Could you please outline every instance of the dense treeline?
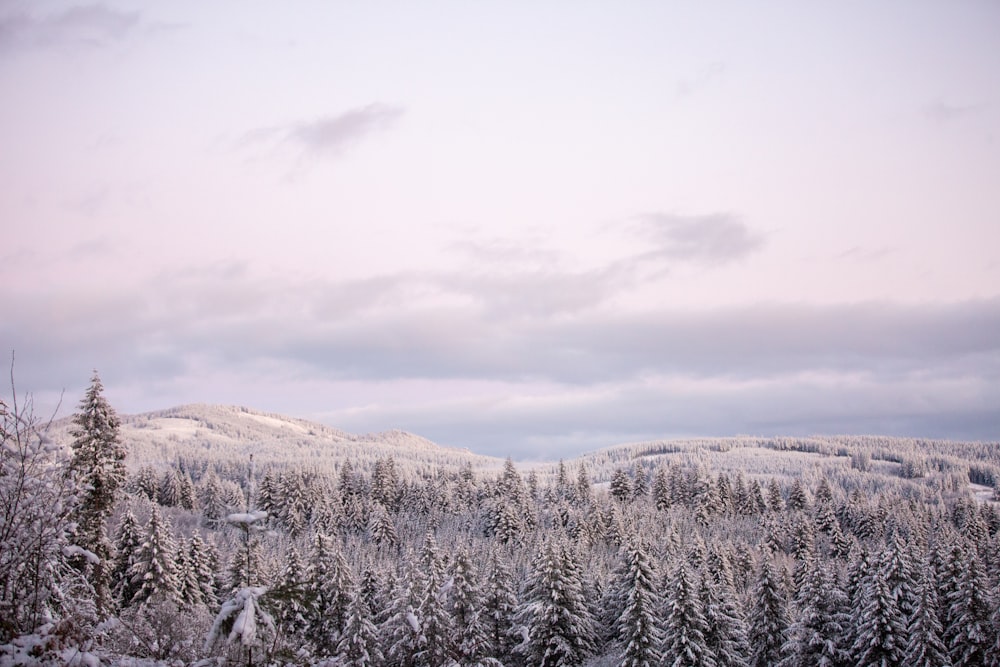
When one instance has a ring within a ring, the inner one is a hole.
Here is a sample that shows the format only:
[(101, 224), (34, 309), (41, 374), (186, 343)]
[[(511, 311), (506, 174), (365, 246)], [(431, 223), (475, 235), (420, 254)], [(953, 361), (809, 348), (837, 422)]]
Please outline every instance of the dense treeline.
[[(64, 663), (79, 657), (137, 657), (168, 662), (229, 661), (245, 664), (416, 665), (1000, 665), (1000, 512), (992, 500), (972, 496), (968, 484), (988, 482), (997, 454), (986, 445), (945, 452), (934, 444), (877, 438), (844, 443), (845, 451), (797, 448), (780, 440), (757, 444), (769, 453), (738, 470), (710, 469), (697, 449), (652, 445), (623, 448), (548, 469), (505, 465), (498, 471), (475, 469), (472, 464), (413, 467), (389, 454), (363, 462), (344, 458), (335, 470), (271, 461), (259, 469), (245, 457), (223, 461), (179, 456), (171, 466), (142, 462), (124, 477), (113, 411), (79, 429), (69, 452), (51, 443), (37, 424), (27, 425), (6, 408), (0, 493), (22, 508), (3, 519), (3, 589), (0, 664), (32, 656)], [(30, 552), (31, 526), (49, 523), (44, 549)], [(103, 403), (97, 380), (81, 407)], [(816, 457), (797, 469), (785, 456)], [(24, 562), (12, 567), (14, 548)]]

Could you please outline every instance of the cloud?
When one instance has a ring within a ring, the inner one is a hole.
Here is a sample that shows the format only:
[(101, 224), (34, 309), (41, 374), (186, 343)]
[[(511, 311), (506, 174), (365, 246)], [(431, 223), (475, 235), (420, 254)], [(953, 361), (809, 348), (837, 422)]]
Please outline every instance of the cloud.
[(59, 48), (73, 49), (84, 48), (100, 48), (125, 39), (139, 24), (139, 13), (119, 11), (101, 4), (73, 6), (61, 12), (40, 18), (24, 13), (13, 13), (0, 18), (0, 53), (34, 49)]
[(299, 160), (288, 177), (293, 179), (304, 166), (306, 158), (339, 158), (350, 148), (369, 135), (388, 129), (404, 115), (403, 108), (379, 103), (373, 103), (363, 107), (355, 108), (339, 114), (321, 117), (317, 119), (256, 128), (247, 131), (236, 143), (236, 149), (248, 151), (252, 155), (262, 150), (266, 153), (282, 153), (290, 148), (299, 152)]
[(948, 103), (941, 99), (938, 99), (926, 105), (923, 110), (925, 115), (931, 120), (938, 123), (944, 124), (952, 122), (968, 116), (978, 111), (978, 105), (959, 105)]
[(389, 127), (402, 116), (403, 112), (401, 108), (375, 103), (333, 116), (324, 117), (313, 121), (298, 123), (290, 128), (287, 135), (288, 139), (299, 143), (309, 151), (319, 154), (338, 154), (346, 147), (368, 134)]
[[(172, 270), (143, 284), (112, 289), (28, 293), (0, 284), (6, 306), (0, 329), (0, 350), (17, 350), (19, 387), (48, 395), (86, 379), (94, 366), (122, 400), (119, 410), (133, 412), (200, 400), (243, 404), (306, 416), (323, 413), (336, 426), (363, 431), (402, 427), (446, 444), (526, 457), (546, 446), (559, 453), (669, 435), (788, 434), (862, 432), (951, 437), (1000, 437), (995, 411), (1000, 384), (1000, 298), (944, 303), (907, 304), (883, 302), (814, 306), (792, 303), (681, 311), (664, 306), (640, 312), (615, 310), (612, 297), (632, 279), (603, 269), (577, 273), (533, 269), (499, 274), (409, 272), (344, 282), (323, 280), (277, 281), (254, 277), (249, 265), (236, 263), (200, 270)], [(444, 389), (403, 394), (390, 388), (415, 385)], [(369, 395), (362, 402), (337, 388), (364, 387)], [(489, 387), (488, 391), (469, 393), (460, 387)]]
[(705, 66), (692, 77), (685, 78), (678, 81), (675, 87), (675, 91), (678, 98), (683, 98), (691, 96), (699, 92), (720, 78), (725, 74), (726, 67), (724, 63), (718, 61), (714, 61)]
[(752, 230), (737, 218), (729, 214), (719, 213), (704, 215), (688, 216), (660, 213), (643, 215), (638, 219), (637, 232), (652, 243), (653, 249), (639, 256), (640, 259), (662, 259), (709, 264), (724, 264), (742, 259), (764, 247), (764, 237)]

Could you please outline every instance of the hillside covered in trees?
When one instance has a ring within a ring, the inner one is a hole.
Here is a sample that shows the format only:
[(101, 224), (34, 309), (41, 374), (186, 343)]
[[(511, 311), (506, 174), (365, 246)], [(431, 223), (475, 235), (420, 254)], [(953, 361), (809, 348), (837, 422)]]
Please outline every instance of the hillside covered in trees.
[(14, 399), (4, 402), (0, 479), (0, 664), (294, 664), (418, 666), (475, 665), (699, 665), (703, 666), (1000, 665), (1000, 513), (995, 490), (1000, 474), (998, 445), (868, 437), (744, 438), (668, 441), (621, 445), (569, 461), (518, 463), (445, 448), (399, 431), (360, 437), (304, 421), (237, 408), (194, 406), (120, 419), (104, 398), (97, 376), (72, 420), (45, 425)]

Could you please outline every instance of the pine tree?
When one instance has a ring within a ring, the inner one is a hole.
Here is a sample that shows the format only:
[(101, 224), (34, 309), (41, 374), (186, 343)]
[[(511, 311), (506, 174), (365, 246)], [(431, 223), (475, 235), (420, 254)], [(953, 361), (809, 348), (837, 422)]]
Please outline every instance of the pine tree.
[(518, 600), (514, 589), (513, 578), (510, 570), (500, 555), (494, 552), (491, 558), (491, 565), (487, 581), (484, 603), (484, 620), (488, 632), (492, 654), (502, 660), (507, 657), (512, 649), (514, 618), (518, 605)]
[(453, 658), (451, 640), (453, 633), (445, 596), (445, 573), (443, 564), (434, 535), (429, 531), (425, 536), (420, 558), (420, 576), (418, 584), (418, 616), (421, 622), (422, 647), (415, 656), (419, 664), (434, 666), (446, 664)]
[(951, 663), (948, 651), (941, 639), (942, 629), (938, 615), (937, 581), (933, 568), (925, 558), (919, 568), (921, 575), (918, 581), (916, 604), (907, 630), (909, 639), (904, 656), (903, 663), (909, 667), (950, 667)]
[(466, 551), (462, 549), (455, 556), (452, 568), (452, 583), (450, 599), (450, 615), (453, 620), (451, 644), (454, 648), (455, 658), (460, 665), (491, 665), (498, 667), (502, 664), (494, 657), (496, 649), (492, 644), (487, 621), (484, 615), (484, 599), (479, 583), (477, 569)]
[[(945, 600), (947, 625), (945, 635), (948, 639), (948, 647), (953, 667), (962, 667), (986, 664), (988, 651), (994, 641), (993, 631), (991, 625), (991, 608), (988, 598), (989, 585), (983, 573), (976, 551), (970, 548), (965, 554), (958, 569), (958, 585), (954, 587)], [(955, 552), (966, 551), (957, 547)]]
[(868, 571), (862, 575), (860, 605), (855, 608), (855, 616), (853, 622), (856, 634), (851, 650), (854, 662), (859, 667), (888, 667), (902, 664), (906, 641), (905, 627), (897, 604), (887, 577), (887, 570), (877, 566), (869, 566)]
[(611, 496), (620, 503), (630, 502), (633, 498), (633, 490), (632, 483), (627, 474), (623, 469), (619, 468), (614, 471), (611, 481), (610, 488)]
[(696, 580), (697, 575), (692, 576), (689, 572), (689, 565), (685, 559), (681, 559), (677, 567), (667, 583), (665, 599), (666, 605), (664, 641), (664, 664), (669, 664), (673, 667), (716, 667), (716, 662), (705, 637), (709, 630), (698, 592), (699, 585)]
[(378, 631), (371, 617), (371, 611), (368, 604), (359, 591), (355, 591), (348, 606), (348, 617), (337, 648), (338, 656), (338, 664), (344, 667), (377, 667), (384, 664), (384, 657), (378, 643)]
[(214, 608), (217, 604), (215, 575), (213, 569), (210, 550), (197, 532), (191, 536), (182, 552), (184, 556), (180, 574), (181, 588), (180, 596), (182, 601), (191, 606), (196, 606), (200, 605), (209, 608)]
[(148, 523), (145, 540), (139, 548), (129, 573), (131, 585), (137, 588), (129, 604), (138, 605), (151, 600), (158, 601), (180, 601), (180, 583), (176, 569), (177, 548), (168, 522), (161, 518), (158, 508), (154, 506)]
[(311, 621), (311, 633), (320, 651), (320, 655), (333, 655), (347, 620), (348, 608), (354, 586), (353, 575), (340, 549), (327, 537), (318, 533), (314, 538), (310, 559), (308, 582), (308, 589), (314, 605)]
[(391, 549), (395, 547), (399, 541), (393, 520), (386, 509), (380, 502), (373, 503), (369, 527), (370, 540), (377, 545), (386, 549)]
[(753, 652), (750, 663), (754, 667), (766, 667), (778, 664), (782, 657), (782, 648), (786, 640), (786, 634), (790, 623), (788, 616), (786, 599), (781, 587), (780, 579), (773, 570), (769, 555), (765, 555), (761, 564), (757, 582), (752, 595), (753, 604), (750, 615), (750, 645)]
[(652, 494), (654, 505), (658, 511), (665, 511), (671, 506), (670, 483), (666, 469), (663, 465), (659, 465), (655, 471), (652, 486)]
[(623, 559), (617, 575), (617, 597), (620, 602), (616, 604), (617, 622), (616, 634), (624, 648), (618, 667), (643, 667), (661, 664), (662, 656), (660, 650), (662, 639), (660, 628), (659, 610), (662, 603), (656, 591), (654, 561), (650, 558), (646, 546), (634, 539), (622, 551)]
[(700, 594), (707, 624), (706, 643), (715, 659), (717, 667), (747, 667), (749, 663), (750, 649), (747, 634), (746, 622), (737, 604), (737, 599), (731, 570), (727, 562), (716, 550), (709, 554), (708, 570), (712, 575), (703, 577)]
[(75, 568), (85, 573), (95, 592), (97, 608), (100, 613), (108, 613), (113, 606), (110, 579), (112, 546), (107, 535), (107, 522), (110, 516), (119, 490), (126, 480), (125, 460), (126, 450), (119, 435), (120, 421), (116, 413), (104, 396), (101, 380), (95, 371), (89, 388), (79, 406), (79, 412), (73, 416), (74, 429), (71, 434), (75, 439), (72, 445), (71, 473), (82, 486), (83, 492), (76, 513), (78, 524), (76, 544), (94, 555), (96, 559), (78, 557), (73, 560)]
[(303, 560), (294, 545), (290, 545), (285, 553), (285, 564), (278, 577), (276, 584), (267, 591), (267, 598), (273, 610), (272, 616), (279, 636), (285, 644), (291, 647), (300, 646), (307, 637), (310, 623), (313, 613), (312, 602), (308, 585), (308, 572)]
[(527, 583), (526, 600), (519, 609), (517, 619), (527, 631), (527, 640), (518, 648), (524, 653), (528, 663), (542, 667), (557, 667), (579, 665), (593, 649), (592, 639), (594, 634), (593, 620), (585, 600), (578, 567), (572, 554), (564, 545), (551, 541), (544, 545)]
[(805, 574), (797, 599), (795, 618), (787, 632), (788, 639), (783, 648), (784, 657), (780, 667), (835, 667), (849, 664), (849, 652), (844, 645), (851, 619), (848, 609), (848, 599), (846, 593), (840, 588), (832, 575), (813, 557), (803, 563)]
[(386, 614), (386, 618), (380, 630), (380, 634), (386, 643), (385, 653), (387, 664), (399, 667), (418, 667), (417, 654), (424, 650), (425, 644), (422, 632), (422, 625), (418, 613), (420, 603), (419, 576), (412, 561), (402, 561), (409, 565), (396, 580)]
[(126, 604), (131, 601), (138, 589), (132, 582), (130, 573), (143, 542), (143, 537), (141, 529), (130, 505), (128, 505), (123, 514), (115, 537), (115, 556), (110, 577), (113, 595), (120, 604)]

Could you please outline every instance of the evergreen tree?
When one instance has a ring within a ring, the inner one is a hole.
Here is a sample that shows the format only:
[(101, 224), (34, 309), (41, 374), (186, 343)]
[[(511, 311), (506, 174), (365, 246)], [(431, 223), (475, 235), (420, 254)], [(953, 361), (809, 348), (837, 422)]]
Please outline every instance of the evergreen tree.
[(616, 636), (625, 647), (618, 667), (643, 667), (661, 664), (662, 658), (660, 650), (662, 638), (658, 613), (662, 603), (656, 591), (654, 561), (650, 558), (646, 546), (634, 539), (622, 551), (623, 559), (617, 575), (617, 583), (619, 603), (615, 605), (617, 614)]
[(856, 634), (851, 650), (854, 662), (858, 667), (889, 667), (902, 664), (906, 641), (905, 627), (889, 582), (887, 578), (887, 569), (870, 565), (862, 579), (860, 604), (855, 610), (854, 623)]
[(145, 539), (135, 556), (135, 560), (129, 572), (131, 584), (137, 589), (130, 601), (130, 605), (138, 605), (151, 600), (160, 601), (180, 601), (180, 583), (176, 567), (177, 548), (168, 522), (161, 518), (158, 508), (153, 506)]
[(453, 632), (450, 644), (454, 647), (455, 658), (460, 665), (474, 665), (499, 667), (501, 663), (494, 657), (497, 650), (492, 643), (487, 620), (484, 616), (484, 598), (479, 584), (477, 570), (473, 562), (466, 551), (462, 549), (455, 556), (452, 568), (452, 583), (450, 599), (450, 614), (453, 621)]
[(301, 647), (307, 638), (313, 611), (308, 583), (308, 574), (306, 565), (294, 545), (290, 545), (285, 552), (284, 565), (275, 584), (267, 590), (266, 598), (275, 626), (278, 641), (293, 652), (301, 654)]
[(143, 542), (143, 537), (141, 529), (130, 505), (128, 505), (123, 514), (115, 537), (115, 556), (110, 577), (113, 595), (120, 604), (126, 604), (130, 602), (138, 590), (138, 586), (132, 583), (131, 572)]
[(634, 499), (640, 499), (646, 497), (650, 492), (649, 482), (647, 474), (644, 468), (637, 463), (634, 463), (631, 470), (632, 478), (632, 489)]
[(191, 536), (182, 552), (184, 556), (183, 565), (180, 570), (181, 592), (180, 596), (182, 601), (191, 606), (196, 606), (200, 605), (209, 608), (214, 608), (217, 604), (215, 575), (212, 564), (212, 559), (210, 550), (197, 532)]
[(851, 619), (848, 609), (848, 599), (846, 593), (840, 588), (832, 575), (814, 558), (810, 558), (803, 563), (805, 570), (805, 577), (797, 597), (795, 618), (787, 632), (788, 640), (783, 648), (784, 658), (781, 663), (781, 667), (835, 667), (850, 664), (849, 652), (844, 645)]
[(657, 510), (664, 511), (668, 509), (671, 505), (670, 482), (668, 477), (666, 468), (661, 464), (655, 471), (652, 486), (652, 493), (654, 505)]
[(420, 559), (420, 579), (418, 583), (418, 616), (421, 622), (422, 646), (415, 656), (420, 665), (436, 666), (446, 664), (453, 658), (451, 641), (453, 633), (445, 599), (445, 572), (434, 534), (429, 530), (425, 537)]
[(748, 667), (750, 652), (745, 619), (737, 605), (732, 573), (726, 561), (714, 550), (709, 556), (708, 570), (712, 575), (703, 577), (700, 595), (708, 628), (706, 635), (706, 643), (710, 652), (714, 656), (717, 667)]
[(633, 489), (632, 484), (626, 472), (622, 468), (617, 468), (614, 473), (611, 480), (610, 491), (612, 497), (619, 502), (624, 503), (633, 500)]
[(98, 611), (103, 614), (109, 612), (112, 606), (111, 583), (110, 579), (112, 546), (107, 535), (107, 521), (111, 514), (118, 492), (126, 478), (125, 462), (126, 450), (119, 435), (120, 419), (104, 396), (101, 380), (95, 371), (89, 388), (79, 406), (79, 411), (73, 418), (71, 473), (81, 485), (82, 493), (76, 513), (78, 525), (76, 541), (79, 546), (93, 554), (96, 558), (77, 557), (72, 560), (75, 567), (86, 575), (94, 589)]
[(386, 642), (385, 656), (388, 664), (398, 667), (417, 667), (421, 664), (415, 657), (424, 650), (425, 642), (422, 632), (422, 625), (418, 613), (420, 602), (419, 577), (412, 562), (408, 562), (409, 567), (397, 578), (383, 625), (380, 633)]
[(706, 635), (709, 629), (699, 595), (699, 585), (689, 572), (689, 565), (685, 559), (681, 559), (677, 567), (667, 583), (664, 643), (664, 664), (669, 664), (673, 667), (716, 667), (716, 661), (707, 642)]
[(399, 543), (394, 521), (384, 506), (379, 501), (373, 504), (369, 527), (370, 538), (372, 542), (381, 547), (388, 549), (394, 548)]
[(910, 667), (951, 667), (951, 661), (948, 651), (941, 639), (942, 628), (938, 615), (937, 583), (933, 567), (925, 560), (919, 569), (921, 575), (918, 581), (916, 604), (907, 630), (909, 639), (902, 663)]
[(752, 596), (753, 604), (750, 615), (750, 644), (752, 651), (750, 664), (754, 667), (767, 667), (778, 664), (782, 657), (782, 648), (786, 641), (786, 635), (790, 622), (788, 616), (786, 599), (781, 586), (780, 579), (773, 570), (769, 555), (765, 555), (762, 561), (756, 585)]
[(384, 664), (384, 657), (378, 643), (378, 631), (372, 619), (371, 610), (359, 591), (355, 591), (348, 606), (347, 622), (338, 644), (338, 664), (344, 667), (377, 667)]
[(491, 560), (491, 566), (487, 581), (484, 605), (484, 619), (494, 656), (502, 659), (507, 657), (513, 647), (514, 618), (518, 605), (518, 599), (514, 589), (512, 573), (502, 557), (494, 551)]
[[(971, 549), (965, 553), (965, 557), (958, 568), (959, 572), (958, 584), (950, 593), (945, 601), (947, 625), (944, 635), (949, 639), (948, 646), (952, 664), (956, 667), (962, 667), (986, 664), (988, 650), (995, 641), (991, 624), (991, 607), (988, 598), (989, 585), (983, 573), (976, 551)], [(965, 551), (957, 547), (956, 552)]]
[(551, 541), (543, 546), (527, 583), (526, 600), (519, 609), (517, 619), (526, 630), (527, 639), (519, 648), (529, 663), (541, 667), (557, 667), (579, 665), (593, 650), (592, 640), (594, 633), (593, 621), (584, 597), (582, 584), (574, 557), (564, 545)]
[(334, 655), (342, 631), (346, 623), (351, 597), (351, 593), (354, 588), (353, 575), (341, 550), (327, 537), (318, 533), (314, 538), (311, 554), (307, 588), (314, 607), (311, 619), (311, 634), (320, 651), (320, 655)]

